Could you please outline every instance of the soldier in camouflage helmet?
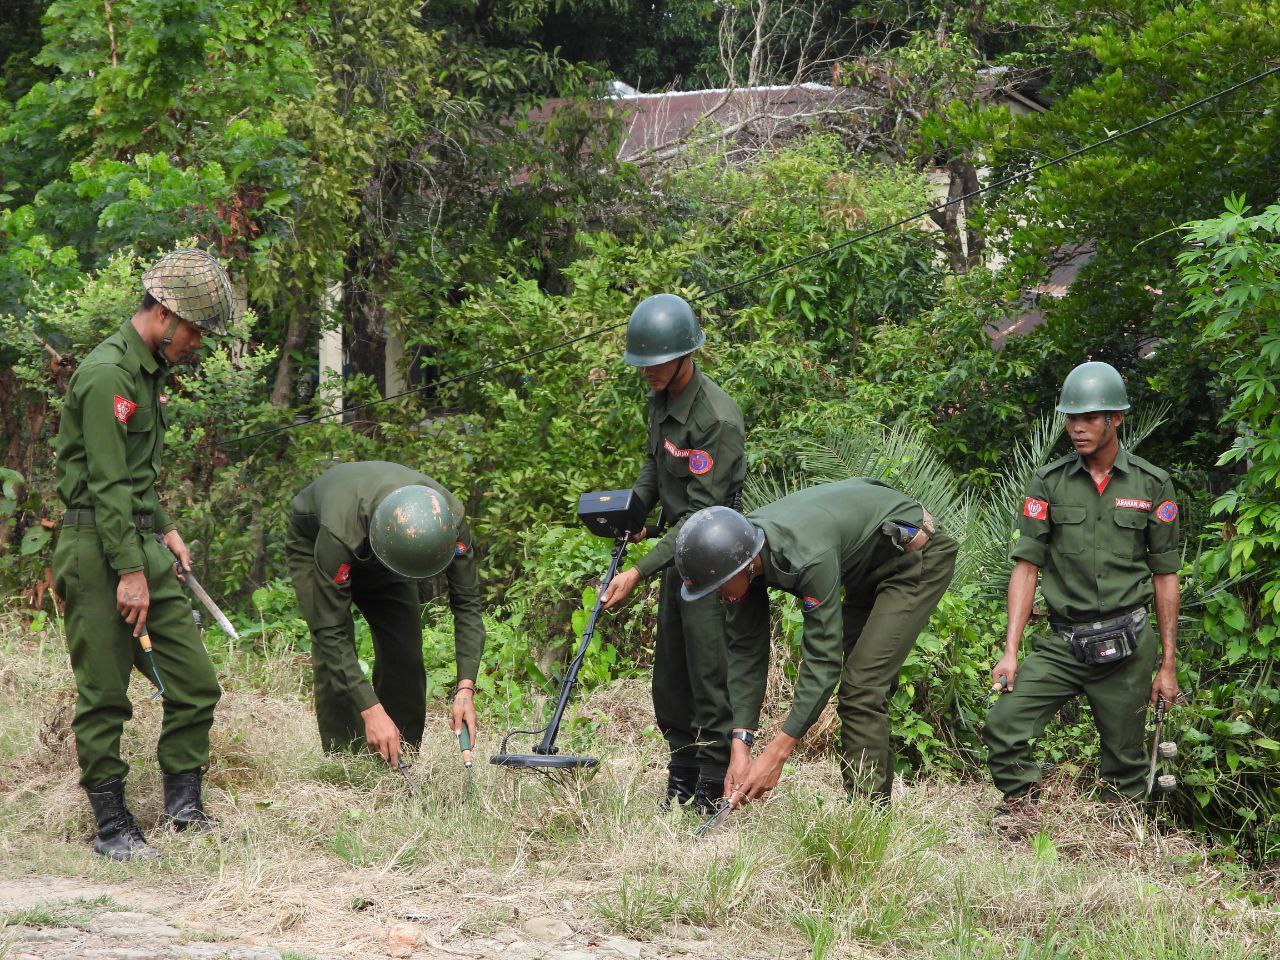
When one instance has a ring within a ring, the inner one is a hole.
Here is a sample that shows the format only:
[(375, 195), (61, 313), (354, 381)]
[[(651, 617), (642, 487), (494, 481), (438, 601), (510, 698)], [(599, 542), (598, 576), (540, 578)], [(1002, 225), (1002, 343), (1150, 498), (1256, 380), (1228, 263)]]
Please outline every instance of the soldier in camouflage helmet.
[(209, 756), (209, 731), (221, 690), (192, 618), (191, 604), (180, 584), (191, 563), (186, 545), (159, 501), (156, 489), (168, 416), (165, 383), (171, 365), (192, 361), (204, 333), (222, 334), (234, 314), (230, 280), (215, 259), (200, 250), (179, 250), (164, 257), (143, 276), (145, 295), (134, 317), (89, 353), (70, 380), (56, 444), (58, 492), (66, 507), (53, 560), (56, 589), (64, 599), (67, 642), (78, 693), (74, 730), (82, 778), (97, 820), (96, 853), (116, 859), (157, 856), (132, 818), (123, 793), (128, 767), (118, 750), (124, 724), (132, 714), (127, 689), (133, 667), (145, 670), (138, 638), (149, 635), (164, 693), (164, 716), (157, 751), (163, 776), (166, 822), (176, 829), (211, 829), (213, 822), (203, 810), (200, 784)]

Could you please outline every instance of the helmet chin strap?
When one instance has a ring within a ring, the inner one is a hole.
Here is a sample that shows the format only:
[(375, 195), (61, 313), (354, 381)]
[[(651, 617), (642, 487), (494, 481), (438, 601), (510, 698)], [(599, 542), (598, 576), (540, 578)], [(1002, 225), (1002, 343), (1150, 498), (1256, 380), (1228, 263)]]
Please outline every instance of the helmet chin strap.
[(170, 362), (167, 354), (167, 350), (171, 343), (181, 321), (181, 317), (165, 308), (169, 313), (171, 318), (165, 333), (161, 341), (159, 353), (162, 360), (166, 363)]

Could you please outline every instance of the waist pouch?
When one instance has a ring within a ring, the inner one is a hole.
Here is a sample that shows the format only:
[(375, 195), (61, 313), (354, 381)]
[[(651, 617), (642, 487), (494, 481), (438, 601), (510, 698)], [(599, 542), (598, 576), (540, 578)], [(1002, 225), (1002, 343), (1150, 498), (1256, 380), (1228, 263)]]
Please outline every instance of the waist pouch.
[(1145, 605), (1119, 617), (1103, 621), (1096, 621), (1080, 624), (1069, 624), (1051, 620), (1049, 625), (1062, 636), (1079, 662), (1089, 665), (1101, 665), (1114, 663), (1125, 659), (1133, 654), (1137, 647), (1139, 635), (1149, 617)]

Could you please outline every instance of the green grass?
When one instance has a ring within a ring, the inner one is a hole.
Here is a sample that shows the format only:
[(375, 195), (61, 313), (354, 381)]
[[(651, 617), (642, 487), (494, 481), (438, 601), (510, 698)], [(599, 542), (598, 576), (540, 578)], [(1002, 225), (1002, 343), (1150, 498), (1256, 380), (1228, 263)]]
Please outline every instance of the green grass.
[[(429, 716), (428, 738), (413, 764), (417, 795), (373, 757), (321, 755), (300, 676), (277, 677), (263, 694), (257, 686), (262, 664), (226, 662), (221, 670), (226, 693), (213, 734), (214, 767), (208, 779), (208, 806), (223, 823), (221, 839), (159, 832), (159, 774), (153, 757), (160, 710), (140, 695), (123, 746), (133, 767), (128, 790), (143, 826), (168, 855), (153, 866), (107, 864), (89, 855), (90, 815), (77, 786), (73, 746), (54, 737), (49, 751), (32, 750), (64, 723), (70, 679), (59, 642), (28, 643), (0, 622), (0, 862), (7, 873), (126, 882), (141, 895), (154, 889), (175, 900), (174, 920), (245, 930), (312, 954), (383, 951), (387, 927), (412, 907), (431, 936), (455, 949), (493, 952), (483, 939), (515, 930), (531, 915), (560, 916), (581, 932), (645, 940), (658, 955), (673, 955), (691, 938), (705, 939), (710, 955), (919, 958), (1078, 958), (1271, 960), (1280, 954), (1280, 912), (1258, 876), (1223, 874), (1191, 839), (1150, 829), (1142, 820), (1114, 825), (1106, 809), (1067, 795), (1019, 838), (1004, 836), (990, 825), (995, 792), (983, 784), (918, 783), (890, 807), (844, 799), (833, 762), (802, 762), (769, 802), (736, 814), (714, 835), (694, 842), (695, 817), (658, 808), (664, 777), (663, 747), (638, 729), (637, 684), (626, 687), (627, 704), (598, 695), (588, 706), (608, 740), (582, 726), (577, 745), (603, 758), (597, 774), (558, 785), (479, 762), (470, 793), (442, 714)], [(496, 746), (496, 731), (482, 727), (481, 758)], [(272, 669), (301, 669), (286, 657)]]

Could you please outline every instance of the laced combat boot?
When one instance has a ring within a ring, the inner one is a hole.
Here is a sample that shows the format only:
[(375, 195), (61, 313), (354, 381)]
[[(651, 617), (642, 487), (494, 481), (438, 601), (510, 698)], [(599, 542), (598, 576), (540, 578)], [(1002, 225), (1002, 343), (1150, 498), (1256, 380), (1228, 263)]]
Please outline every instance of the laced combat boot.
[(163, 774), (163, 788), (165, 807), (165, 822), (176, 831), (180, 832), (189, 829), (205, 832), (213, 832), (218, 822), (208, 815), (202, 804), (202, 784), (203, 770), (197, 769), (183, 774)]
[(97, 823), (97, 833), (93, 848), (96, 854), (116, 860), (153, 859), (160, 857), (162, 852), (148, 844), (125, 801), (123, 779), (114, 779), (92, 790), (86, 789)]
[(724, 774), (722, 771), (718, 777), (714, 775), (710, 776), (702, 775), (698, 778), (693, 800), (694, 808), (699, 815), (708, 816), (718, 811), (724, 796)]
[(663, 810), (669, 809), (673, 804), (686, 805), (694, 799), (698, 781), (699, 769), (696, 765), (681, 765), (671, 764), (668, 768), (668, 779), (666, 797), (661, 806)]

